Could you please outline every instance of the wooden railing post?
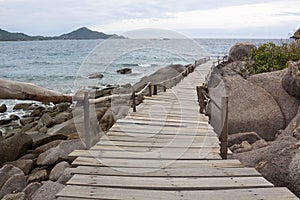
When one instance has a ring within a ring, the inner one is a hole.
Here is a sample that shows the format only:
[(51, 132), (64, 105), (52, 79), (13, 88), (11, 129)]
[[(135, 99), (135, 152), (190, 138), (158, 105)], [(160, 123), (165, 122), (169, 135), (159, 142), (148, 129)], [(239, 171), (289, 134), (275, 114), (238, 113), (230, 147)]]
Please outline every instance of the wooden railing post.
[(201, 114), (205, 114), (205, 97), (203, 92), (203, 88), (201, 86), (197, 86), (196, 89), (198, 98), (198, 102), (200, 107), (200, 112)]
[(157, 85), (154, 85), (153, 91), (154, 89), (153, 94), (153, 95), (157, 95), (157, 91), (158, 93), (157, 89)]
[(133, 112), (136, 112), (136, 96), (135, 91), (133, 91), (132, 96), (132, 102)]
[(163, 91), (166, 92), (166, 87), (167, 86), (163, 85)]
[(221, 114), (223, 127), (220, 137), (221, 145), (220, 153), (221, 151), (221, 156), (223, 159), (227, 159), (228, 151), (228, 97), (222, 97), (221, 101), (222, 115)]
[(85, 144), (88, 150), (91, 146), (90, 133), (90, 120), (89, 103), (89, 93), (90, 92), (86, 91), (84, 93), (84, 107), (83, 105), (84, 113), (84, 132)]
[(151, 97), (152, 97), (152, 84), (151, 84), (147, 87), (149, 87), (148, 90), (149, 88), (149, 92), (148, 96)]

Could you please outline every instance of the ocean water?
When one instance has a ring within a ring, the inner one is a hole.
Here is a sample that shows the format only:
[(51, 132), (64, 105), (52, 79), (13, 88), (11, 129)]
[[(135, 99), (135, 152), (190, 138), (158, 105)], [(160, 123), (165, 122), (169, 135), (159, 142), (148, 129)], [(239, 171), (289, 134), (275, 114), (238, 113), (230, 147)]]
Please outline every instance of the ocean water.
[[(274, 42), (278, 44), (285, 42), (290, 42), (290, 40), (262, 39), (196, 39), (192, 40), (184, 39), (161, 39), (156, 40), (136, 39), (132, 39), (112, 40), (78, 40), (56, 41), (37, 41), (15, 42), (0, 42), (0, 79), (12, 80), (32, 83), (50, 89), (69, 94), (74, 93), (78, 88), (93, 86), (102, 88), (108, 85), (134, 83), (138, 81), (144, 76), (148, 75), (160, 68), (172, 64), (187, 64), (192, 63), (198, 59), (209, 56), (213, 58), (221, 56), (227, 55), (231, 46), (238, 42), (250, 42), (257, 45), (267, 42)], [(122, 75), (116, 73), (116, 70), (127, 67), (132, 68), (132, 74)], [(101, 79), (91, 80), (86, 77), (92, 73), (101, 73), (105, 76)], [(0, 100), (0, 103), (14, 104), (15, 101)]]

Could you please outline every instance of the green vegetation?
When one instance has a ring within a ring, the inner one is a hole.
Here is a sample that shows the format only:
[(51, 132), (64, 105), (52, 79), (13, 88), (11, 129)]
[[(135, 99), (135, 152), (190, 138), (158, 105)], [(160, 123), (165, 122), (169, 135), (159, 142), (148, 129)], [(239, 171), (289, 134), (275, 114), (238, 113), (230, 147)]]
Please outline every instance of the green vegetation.
[(300, 49), (298, 49), (295, 45), (285, 44), (278, 46), (271, 42), (272, 43), (268, 43), (261, 45), (259, 48), (255, 49), (257, 48), (252, 49), (250, 53), (250, 57), (245, 66), (248, 73), (251, 74), (257, 74), (266, 72), (270, 72), (284, 69), (288, 67), (288, 61), (296, 61), (300, 59)]

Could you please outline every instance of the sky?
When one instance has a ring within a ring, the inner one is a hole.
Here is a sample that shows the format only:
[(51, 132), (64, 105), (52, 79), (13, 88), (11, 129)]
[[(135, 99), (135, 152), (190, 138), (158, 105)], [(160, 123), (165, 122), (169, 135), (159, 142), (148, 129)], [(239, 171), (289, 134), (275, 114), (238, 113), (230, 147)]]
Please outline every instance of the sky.
[(38, 35), (51, 36), (69, 32), (76, 29), (84, 26), (97, 31), (120, 34), (137, 29), (152, 28), (172, 30), (193, 38), (287, 38), (293, 34), (300, 26), (300, 0), (250, 0), (246, 1), (242, 0), (184, 0), (180, 1), (168, 0), (86, 0), (82, 1), (78, 0), (0, 0), (0, 28), (12, 32), (23, 32), (30, 35)]

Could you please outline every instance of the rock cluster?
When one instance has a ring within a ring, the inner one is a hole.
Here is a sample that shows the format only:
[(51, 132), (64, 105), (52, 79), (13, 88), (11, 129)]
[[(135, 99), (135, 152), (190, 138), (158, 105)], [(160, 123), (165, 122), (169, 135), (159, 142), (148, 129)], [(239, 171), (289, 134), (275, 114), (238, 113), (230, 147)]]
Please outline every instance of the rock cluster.
[[(300, 167), (300, 99), (300, 61), (296, 62), (289, 62), (288, 69), (244, 77), (240, 72), (244, 64), (241, 60), (242, 57), (248, 55), (249, 49), (238, 50), (240, 44), (231, 49), (231, 63), (223, 67), (214, 69), (209, 80), (208, 87), (210, 96), (218, 99), (223, 95), (227, 95), (229, 99), (229, 147), (233, 153), (233, 157), (239, 159), (245, 166), (254, 167), (265, 177), (276, 186), (286, 186), (300, 197)], [(209, 113), (213, 119), (212, 113)]]

